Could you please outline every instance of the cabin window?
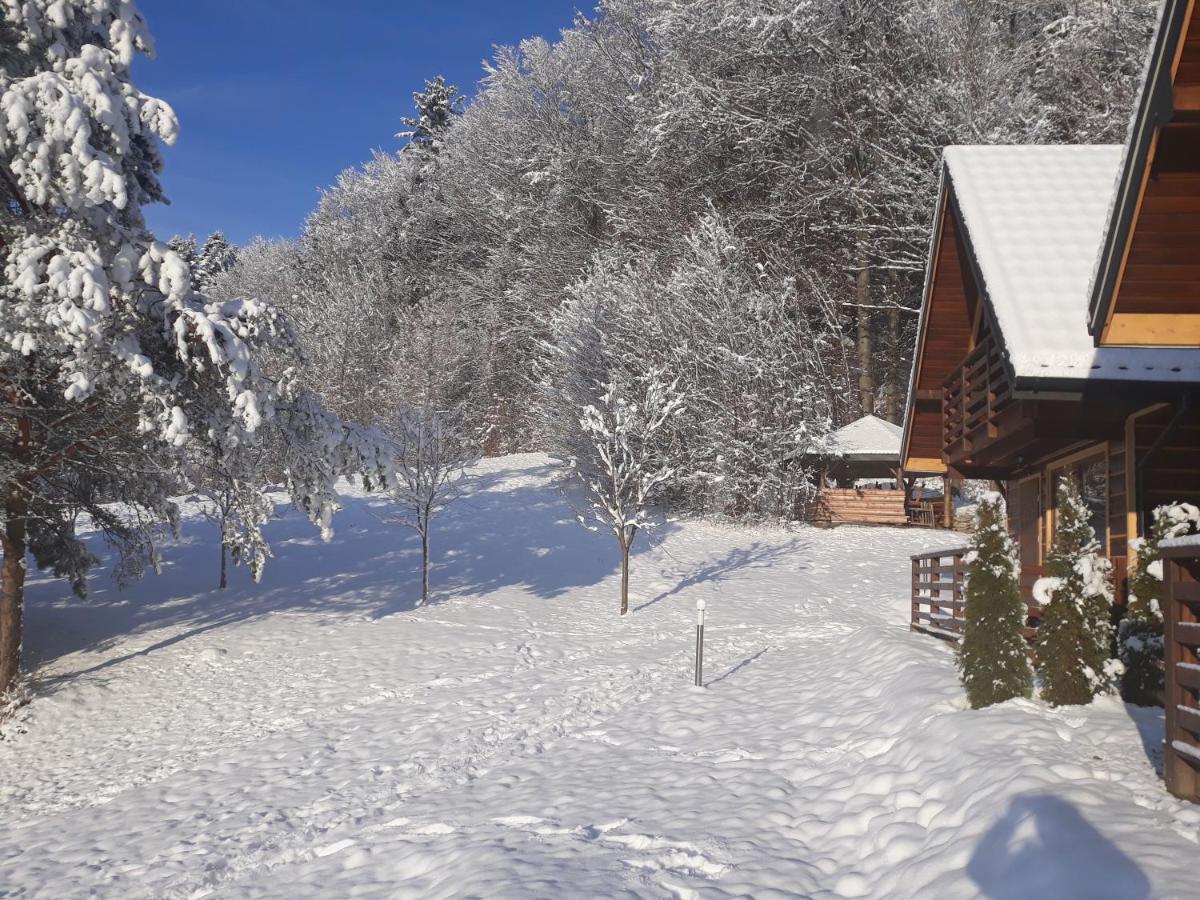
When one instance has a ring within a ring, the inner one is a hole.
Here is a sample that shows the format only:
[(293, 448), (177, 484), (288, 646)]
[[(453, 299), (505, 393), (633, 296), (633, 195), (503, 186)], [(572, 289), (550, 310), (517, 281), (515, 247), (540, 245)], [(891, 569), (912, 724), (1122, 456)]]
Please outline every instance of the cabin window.
[(1072, 460), (1051, 469), (1051, 505), (1057, 511), (1058, 488), (1064, 479), (1071, 479), (1079, 489), (1083, 501), (1089, 512), (1089, 520), (1104, 553), (1108, 552), (1107, 526), (1108, 522), (1108, 467), (1106, 450), (1100, 450)]

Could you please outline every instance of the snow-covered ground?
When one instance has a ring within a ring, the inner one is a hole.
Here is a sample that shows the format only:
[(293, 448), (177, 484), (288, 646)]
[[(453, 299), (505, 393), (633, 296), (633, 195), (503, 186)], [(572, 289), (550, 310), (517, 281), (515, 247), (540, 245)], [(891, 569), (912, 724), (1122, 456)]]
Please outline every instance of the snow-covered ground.
[[(217, 573), (212, 531), (192, 521), (166, 572), (118, 595), (101, 576), (88, 604), (68, 600), (62, 584), (38, 577), (30, 591), (28, 653), (40, 670), (39, 696), (6, 727), (0, 749), (0, 895), (8, 897), (683, 897), (1094, 898), (1185, 897), (1194, 885), (1200, 810), (1169, 799), (1153, 769), (1162, 715), (1130, 711), (1114, 700), (1062, 711), (1023, 701), (975, 713), (964, 708), (949, 647), (907, 631), (908, 553), (959, 542), (960, 535), (888, 529), (772, 530), (676, 522), (634, 558), (635, 613), (618, 620), (614, 541), (582, 530), (550, 486), (552, 471), (544, 457), (522, 456), (484, 462), (470, 494), (446, 516), (436, 538), (438, 603), (415, 610), (417, 549), (412, 536), (380, 521), (384, 502), (351, 496), (327, 546), (293, 513), (272, 526), (277, 556), (258, 588), (238, 576), (227, 593), (206, 590)], [(690, 687), (695, 600), (708, 601), (706, 690)]]

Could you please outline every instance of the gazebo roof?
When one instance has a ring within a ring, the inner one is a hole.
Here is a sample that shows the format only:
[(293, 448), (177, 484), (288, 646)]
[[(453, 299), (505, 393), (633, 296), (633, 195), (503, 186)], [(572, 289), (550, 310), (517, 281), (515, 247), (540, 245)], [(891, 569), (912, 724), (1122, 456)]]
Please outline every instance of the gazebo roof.
[(867, 415), (837, 430), (831, 437), (832, 448), (835, 454), (849, 461), (875, 461), (899, 463), (901, 449), (902, 427), (871, 415)]

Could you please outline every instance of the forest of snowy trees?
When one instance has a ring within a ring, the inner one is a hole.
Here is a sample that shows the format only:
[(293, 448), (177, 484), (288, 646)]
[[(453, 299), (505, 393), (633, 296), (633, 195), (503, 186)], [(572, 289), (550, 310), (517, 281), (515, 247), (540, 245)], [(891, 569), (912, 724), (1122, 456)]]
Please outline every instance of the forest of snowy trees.
[(608, 352), (586, 381), (596, 386), (658, 370), (690, 400), (661, 441), (674, 469), (687, 475), (674, 489), (677, 502), (691, 510), (742, 516), (775, 515), (789, 510), (804, 477), (780, 462), (820, 441), (829, 428), (870, 412), (898, 422), (906, 388), (941, 149), (946, 144), (1016, 142), (1113, 142), (1122, 140), (1153, 21), (1151, 0), (820, 0), (796, 5), (764, 0), (607, 0), (551, 43), (537, 38), (497, 52), (471, 103), (439, 77), (415, 95), (417, 110), (399, 136), (405, 146), (340, 175), (308, 219), (297, 242), (254, 242), (213, 286), (218, 295), (263, 297), (294, 314), (311, 353), (307, 381), (343, 417), (365, 423), (397, 405), (456, 410), (489, 454), (562, 443), (546, 429), (578, 427), (577, 417), (547, 414), (545, 380), (564, 377), (563, 364), (597, 365), (597, 355), (555, 356), (552, 343), (573, 317), (589, 316)]
[[(153, 48), (144, 18), (124, 0), (0, 3), (0, 314), (5, 523), (0, 594), (0, 686), (16, 674), (26, 553), (83, 591), (92, 557), (75, 532), (84, 514), (117, 546), (130, 575), (157, 561), (157, 533), (176, 524), (171, 497), (185, 490), (205, 497), (221, 531), (222, 554), (260, 571), (270, 553), (260, 531), (271, 511), (261, 488), (283, 478), (297, 506), (327, 532), (339, 476), (356, 472), (395, 488), (398, 423), (426, 422), (419, 433), (446, 435), (452, 461), (533, 448), (554, 451), (604, 489), (591, 503), (627, 546), (651, 497), (684, 511), (749, 519), (787, 515), (811, 483), (794, 458), (820, 449), (831, 428), (870, 411), (896, 421), (904, 392), (942, 146), (959, 143), (1116, 141), (1122, 137), (1153, 21), (1152, 0), (825, 0), (782, 6), (771, 0), (606, 0), (551, 43), (536, 38), (496, 52), (472, 100), (438, 77), (426, 83), (397, 137), (400, 147), (338, 177), (293, 241), (260, 241), (235, 249), (219, 234), (161, 242), (146, 227), (141, 207), (161, 200), (159, 147), (179, 130), (171, 107), (132, 84), (132, 60)], [(422, 445), (408, 468), (430, 471)]]

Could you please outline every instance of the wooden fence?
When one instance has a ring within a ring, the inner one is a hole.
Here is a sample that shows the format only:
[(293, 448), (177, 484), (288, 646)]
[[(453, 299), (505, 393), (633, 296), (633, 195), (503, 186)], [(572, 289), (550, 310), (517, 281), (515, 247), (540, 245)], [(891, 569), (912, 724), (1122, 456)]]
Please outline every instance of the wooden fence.
[(1178, 797), (1200, 803), (1200, 544), (1182, 539), (1176, 542), (1164, 541), (1161, 550), (1164, 562), (1167, 600), (1164, 616), (1165, 710), (1164, 775), (1167, 788)]
[(967, 551), (966, 547), (937, 551), (912, 556), (912, 590), (911, 629), (952, 641), (960, 641), (963, 631), (964, 587), (966, 568), (963, 558)]
[[(963, 560), (968, 548), (955, 548), (912, 556), (912, 599), (910, 628), (943, 639), (957, 642), (961, 639), (965, 623), (965, 586), (967, 566)], [(1030, 567), (1022, 573), (1021, 592), (1026, 601), (1027, 617), (1024, 637), (1031, 643), (1036, 639), (1037, 627), (1041, 614), (1040, 606), (1032, 600), (1032, 582), (1043, 574), (1043, 567)]]

